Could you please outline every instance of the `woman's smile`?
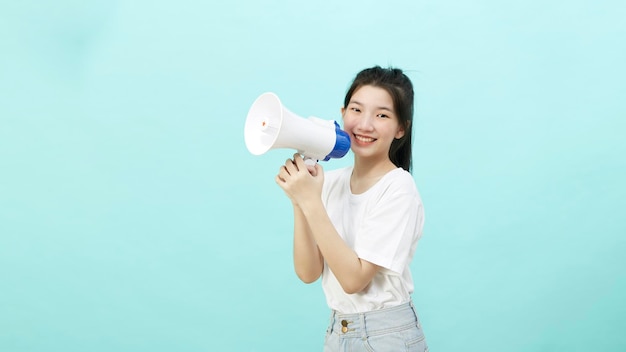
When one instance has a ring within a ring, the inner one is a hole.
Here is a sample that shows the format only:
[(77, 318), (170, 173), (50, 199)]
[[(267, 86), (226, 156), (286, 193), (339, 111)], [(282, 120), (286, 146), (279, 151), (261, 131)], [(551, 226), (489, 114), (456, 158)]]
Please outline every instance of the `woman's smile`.
[(370, 144), (377, 140), (376, 139), (371, 137), (361, 135), (353, 134), (354, 138), (355, 139), (357, 143), (366, 145), (369, 144)]

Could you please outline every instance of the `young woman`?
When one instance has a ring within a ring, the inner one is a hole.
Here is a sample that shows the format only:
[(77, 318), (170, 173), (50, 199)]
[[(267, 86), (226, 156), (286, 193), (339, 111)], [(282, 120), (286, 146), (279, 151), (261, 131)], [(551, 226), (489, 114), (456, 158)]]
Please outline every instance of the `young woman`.
[(354, 165), (325, 173), (319, 164), (309, 170), (300, 155), (296, 154), (281, 167), (275, 180), (294, 204), (294, 266), (298, 277), (306, 283), (314, 282), (321, 276), (327, 302), (332, 311), (330, 324), (326, 336), (324, 351), (426, 351), (427, 347), (418, 317), (411, 300), (413, 282), (409, 266), (421, 233), (424, 219), (422, 203), (411, 174), (411, 127), (414, 94), (411, 80), (399, 69), (385, 69), (377, 66), (358, 73), (347, 93), (341, 111), (345, 131), (350, 135), (351, 149), (354, 154)]

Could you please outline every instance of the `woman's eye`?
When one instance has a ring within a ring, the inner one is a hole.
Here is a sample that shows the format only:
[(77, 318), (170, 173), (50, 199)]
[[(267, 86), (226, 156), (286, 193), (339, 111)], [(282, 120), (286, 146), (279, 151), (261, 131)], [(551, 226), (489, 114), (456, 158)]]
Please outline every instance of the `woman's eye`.
[(381, 118), (388, 118), (388, 115), (382, 114), (378, 114), (377, 116)]
[(360, 109), (355, 107), (352, 107), (351, 110), (356, 112), (360, 112)]

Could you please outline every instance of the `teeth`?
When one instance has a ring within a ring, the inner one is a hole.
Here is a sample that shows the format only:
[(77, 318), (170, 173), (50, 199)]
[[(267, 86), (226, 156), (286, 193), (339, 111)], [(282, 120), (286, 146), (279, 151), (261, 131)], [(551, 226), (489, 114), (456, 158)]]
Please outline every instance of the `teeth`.
[(360, 135), (355, 135), (355, 138), (360, 141), (365, 142), (373, 142), (375, 140), (374, 138), (359, 136)]

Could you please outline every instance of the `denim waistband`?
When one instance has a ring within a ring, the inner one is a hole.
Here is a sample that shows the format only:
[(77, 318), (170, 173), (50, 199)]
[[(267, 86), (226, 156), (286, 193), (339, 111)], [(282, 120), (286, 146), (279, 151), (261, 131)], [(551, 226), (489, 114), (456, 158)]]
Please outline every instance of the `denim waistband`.
[(330, 317), (329, 332), (334, 333), (347, 338), (361, 338), (403, 330), (417, 325), (419, 328), (419, 320), (413, 303), (410, 301), (398, 306), (360, 313), (344, 314), (333, 310)]

